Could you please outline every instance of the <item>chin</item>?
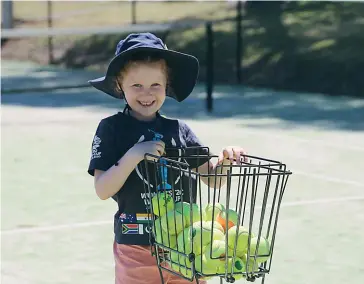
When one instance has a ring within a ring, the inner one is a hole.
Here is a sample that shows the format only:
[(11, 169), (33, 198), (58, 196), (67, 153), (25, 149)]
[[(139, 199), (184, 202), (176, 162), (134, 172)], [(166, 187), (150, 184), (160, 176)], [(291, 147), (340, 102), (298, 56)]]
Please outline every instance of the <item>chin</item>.
[(135, 110), (134, 108), (134, 113), (138, 115), (139, 117), (148, 118), (154, 118), (158, 109), (155, 108), (148, 110), (137, 108)]

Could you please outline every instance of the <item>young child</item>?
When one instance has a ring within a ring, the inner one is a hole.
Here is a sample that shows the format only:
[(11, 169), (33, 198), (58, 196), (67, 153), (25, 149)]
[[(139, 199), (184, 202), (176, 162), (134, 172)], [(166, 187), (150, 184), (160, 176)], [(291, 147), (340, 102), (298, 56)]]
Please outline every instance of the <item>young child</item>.
[[(99, 123), (92, 144), (92, 154), (88, 170), (89, 174), (93, 176), (96, 193), (100, 199), (105, 200), (111, 197), (118, 203), (118, 209), (114, 217), (114, 228), (115, 238), (113, 247), (115, 262), (115, 284), (140, 284), (144, 283), (159, 284), (161, 280), (155, 257), (151, 255), (147, 227), (138, 223), (138, 216), (147, 213), (146, 208), (148, 204), (144, 188), (147, 181), (143, 171), (144, 155), (148, 153), (158, 156), (162, 156), (168, 147), (181, 147), (202, 146), (201, 142), (187, 125), (180, 120), (166, 118), (158, 114), (167, 96), (181, 102), (190, 95), (195, 85), (198, 76), (199, 66), (198, 60), (192, 56), (167, 49), (162, 40), (150, 33), (131, 34), (118, 43), (115, 56), (110, 63), (105, 77), (88, 81), (96, 88), (118, 99), (124, 99), (126, 103), (124, 111), (103, 119)], [(217, 164), (227, 164), (232, 163), (234, 159), (239, 163), (241, 157), (245, 154), (240, 147), (226, 147), (221, 152)], [(202, 173), (213, 173), (216, 167), (211, 161), (202, 159), (188, 162), (190, 167)], [(167, 272), (163, 271), (164, 282), (172, 284), (192, 283), (184, 279)], [(184, 192), (182, 199), (189, 201), (188, 192)]]

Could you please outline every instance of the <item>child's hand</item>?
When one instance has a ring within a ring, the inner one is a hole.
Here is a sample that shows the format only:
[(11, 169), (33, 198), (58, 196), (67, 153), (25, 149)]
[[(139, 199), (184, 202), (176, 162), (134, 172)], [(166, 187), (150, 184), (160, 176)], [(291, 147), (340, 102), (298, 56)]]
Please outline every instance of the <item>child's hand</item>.
[[(141, 160), (143, 160), (146, 153), (154, 155), (159, 157), (163, 155), (165, 151), (165, 143), (162, 141), (147, 141), (139, 143), (138, 143), (134, 145), (132, 149), (133, 153), (137, 155), (140, 159)], [(148, 159), (152, 159), (153, 161), (153, 157), (148, 157)]]
[(245, 157), (246, 153), (243, 148), (235, 146), (227, 146), (229, 147), (225, 147), (220, 154), (218, 160), (218, 165), (223, 164), (227, 164), (226, 161), (229, 164), (233, 164), (235, 159), (236, 163), (237, 164), (241, 164), (241, 157), (243, 157), (243, 159), (246, 163), (247, 161), (247, 157)]

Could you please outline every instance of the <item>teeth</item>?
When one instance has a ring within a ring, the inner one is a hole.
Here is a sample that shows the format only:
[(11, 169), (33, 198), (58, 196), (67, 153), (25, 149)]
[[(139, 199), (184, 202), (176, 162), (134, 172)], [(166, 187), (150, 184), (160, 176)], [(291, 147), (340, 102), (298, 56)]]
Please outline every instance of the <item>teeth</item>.
[(144, 106), (148, 106), (152, 104), (154, 102), (139, 102)]

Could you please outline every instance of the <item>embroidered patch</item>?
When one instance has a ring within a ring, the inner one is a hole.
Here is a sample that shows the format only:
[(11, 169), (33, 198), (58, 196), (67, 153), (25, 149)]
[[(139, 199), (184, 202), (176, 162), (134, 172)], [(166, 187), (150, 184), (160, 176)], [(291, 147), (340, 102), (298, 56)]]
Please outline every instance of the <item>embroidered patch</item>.
[(122, 234), (140, 234), (144, 234), (144, 228), (143, 224), (123, 224), (122, 227)]
[(102, 140), (96, 135), (95, 135), (93, 140), (92, 147), (92, 154), (91, 159), (93, 159), (100, 158), (101, 156), (101, 150), (99, 153), (98, 149), (100, 146)]

